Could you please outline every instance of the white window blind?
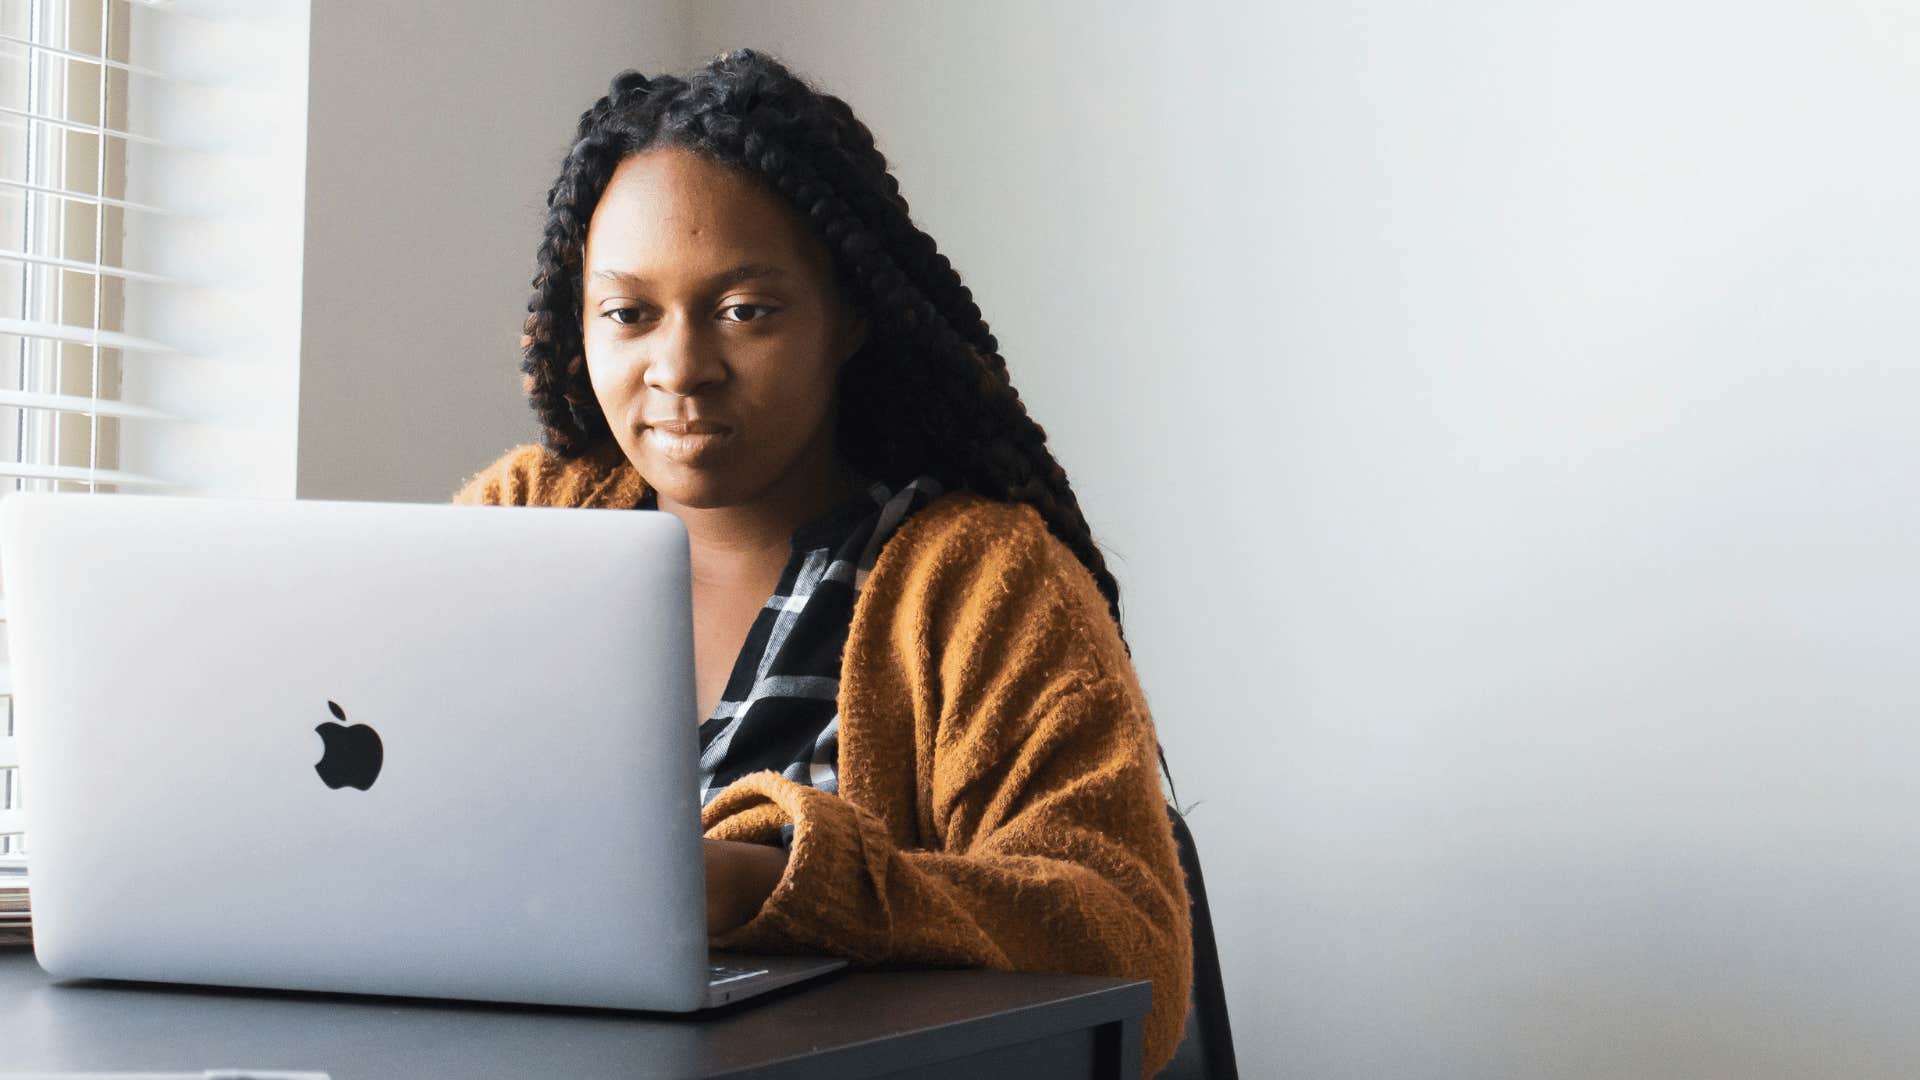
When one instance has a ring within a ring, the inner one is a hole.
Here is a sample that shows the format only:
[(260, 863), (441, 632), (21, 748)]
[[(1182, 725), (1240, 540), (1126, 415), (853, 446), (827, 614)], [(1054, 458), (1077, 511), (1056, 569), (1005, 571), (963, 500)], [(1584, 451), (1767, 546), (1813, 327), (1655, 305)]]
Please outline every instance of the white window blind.
[[(167, 362), (183, 350), (129, 331), (126, 321), (130, 292), (182, 290), (189, 285), (126, 259), (127, 238), (177, 209), (127, 199), (131, 147), (150, 155), (191, 152), (140, 130), (131, 122), (142, 95), (165, 94), (167, 84), (191, 81), (128, 60), (141, 20), (170, 6), (141, 0), (0, 0), (0, 443), (0, 498), (18, 491), (167, 491), (179, 484), (127, 467), (121, 449), (128, 426), (179, 423), (176, 417), (124, 393), (126, 366)], [(24, 799), (13, 735), (12, 687), (4, 657), (0, 657), (0, 702), (4, 702), (4, 727), (0, 727), (0, 857), (26, 853), (20, 808)]]

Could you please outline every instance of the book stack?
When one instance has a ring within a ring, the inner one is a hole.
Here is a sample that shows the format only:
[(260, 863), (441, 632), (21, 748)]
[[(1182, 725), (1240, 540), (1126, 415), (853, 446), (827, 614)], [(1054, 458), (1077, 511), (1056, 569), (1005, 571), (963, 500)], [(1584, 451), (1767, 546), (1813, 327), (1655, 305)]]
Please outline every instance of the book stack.
[(26, 864), (23, 856), (0, 856), (0, 947), (32, 945), (32, 935)]

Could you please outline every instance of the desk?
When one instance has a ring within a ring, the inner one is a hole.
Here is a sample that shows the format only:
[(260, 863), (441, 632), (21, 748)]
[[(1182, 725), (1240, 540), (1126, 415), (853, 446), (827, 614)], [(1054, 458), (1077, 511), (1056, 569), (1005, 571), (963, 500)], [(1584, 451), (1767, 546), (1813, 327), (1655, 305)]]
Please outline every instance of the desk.
[(847, 971), (729, 1009), (699, 1016), (93, 981), (57, 982), (42, 972), (26, 948), (0, 948), (0, 1071), (194, 1071), (231, 1067), (329, 1072), (333, 1080), (380, 1080), (384, 1078), (801, 1077), (1140, 1077), (1142, 1021), (1151, 1004), (1149, 982), (1086, 976), (1008, 974), (975, 970)]

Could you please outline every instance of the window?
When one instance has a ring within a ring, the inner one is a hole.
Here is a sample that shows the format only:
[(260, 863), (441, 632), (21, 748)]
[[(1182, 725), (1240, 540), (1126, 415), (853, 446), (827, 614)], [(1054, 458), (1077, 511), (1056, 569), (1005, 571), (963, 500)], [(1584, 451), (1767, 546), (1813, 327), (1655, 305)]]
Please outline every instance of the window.
[(107, 490), (141, 481), (118, 471), (119, 398), (125, 273), (120, 255), (129, 212), (125, 199), (127, 96), (132, 73), (124, 62), (128, 5), (114, 0), (8, 0), (0, 27), (0, 214), (0, 419), (0, 477), (13, 481), (6, 489)]

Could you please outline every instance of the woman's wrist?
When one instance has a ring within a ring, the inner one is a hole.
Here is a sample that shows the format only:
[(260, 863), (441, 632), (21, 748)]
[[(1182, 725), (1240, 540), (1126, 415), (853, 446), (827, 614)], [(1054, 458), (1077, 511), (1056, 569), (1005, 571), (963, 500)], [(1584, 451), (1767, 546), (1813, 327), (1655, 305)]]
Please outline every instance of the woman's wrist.
[(744, 925), (756, 915), (784, 876), (788, 860), (787, 852), (777, 847), (745, 842), (709, 839), (704, 841), (707, 888), (707, 914), (709, 936), (716, 936)]

